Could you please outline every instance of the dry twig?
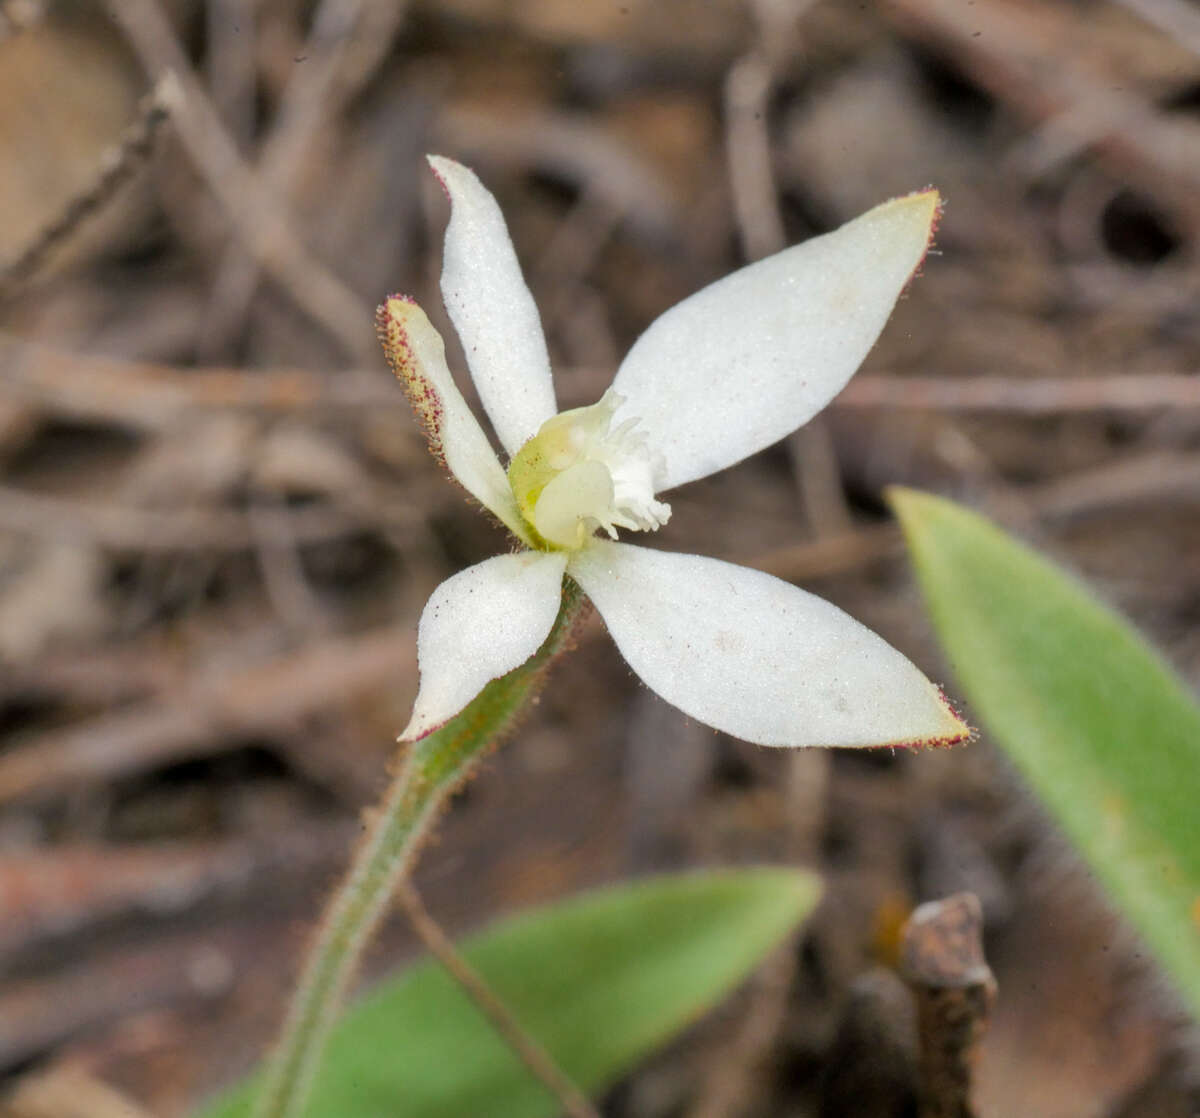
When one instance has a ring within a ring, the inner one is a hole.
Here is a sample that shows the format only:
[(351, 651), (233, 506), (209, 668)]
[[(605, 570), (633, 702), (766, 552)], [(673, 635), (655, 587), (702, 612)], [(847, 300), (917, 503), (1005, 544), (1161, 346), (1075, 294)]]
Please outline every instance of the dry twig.
[(168, 918), (251, 895), (270, 884), (278, 890), (282, 879), (299, 880), (305, 871), (328, 871), (340, 862), (346, 842), (355, 829), (354, 823), (317, 824), (312, 822), (281, 835), (237, 838), (215, 842), (165, 842), (152, 845), (71, 843), (27, 852), (9, 852), (0, 857), (0, 956), (6, 964), (29, 949), (83, 935), (98, 926), (128, 920), (145, 927), (147, 920)]
[[(797, 0), (783, 7), (782, 17), (762, 1), (754, 7), (760, 23), (759, 47), (734, 62), (724, 81), (725, 147), (735, 216), (744, 255), (752, 261), (777, 252), (785, 247), (785, 235), (772, 166), (768, 111), (774, 80), (770, 56), (786, 28), (773, 25), (781, 19), (794, 24), (812, 0)], [(750, 1002), (731, 1043), (712, 1066), (689, 1118), (721, 1118), (744, 1110), (753, 1094), (753, 1084), (782, 1029), (797, 968), (798, 948), (794, 935), (772, 955), (755, 976)], [(851, 524), (843, 496), (839, 466), (827, 431), (818, 418), (789, 439), (789, 448), (803, 467), (795, 472), (804, 508), (819, 543), (830, 529), (844, 533)], [(789, 820), (794, 858), (807, 861), (816, 853), (812, 841), (820, 831), (830, 766), (825, 751), (795, 751), (789, 763)]]
[(1054, 133), (1054, 148), (1059, 159), (1089, 147), (1122, 180), (1158, 199), (1193, 237), (1200, 234), (1200, 165), (1194, 133), (1188, 124), (1170, 118), (1136, 96), (1119, 88), (1061, 45), (1075, 42), (1076, 28), (1066, 10), (1043, 4), (1025, 4), (1010, 0), (979, 0), (967, 5), (955, 0), (893, 0), (880, 10), (906, 32), (919, 37), (935, 49), (949, 52), (958, 65), (989, 91)]
[(414, 930), (425, 946), (489, 1021), (505, 1042), (533, 1074), (556, 1098), (571, 1118), (599, 1118), (599, 1113), (535, 1038), (528, 1033), (485, 981), (456, 950), (453, 943), (428, 912), (418, 892), (409, 880), (403, 878), (397, 888), (398, 897)]
[(1147, 22), (1169, 35), (1192, 53), (1200, 57), (1200, 11), (1186, 0), (1116, 0), (1123, 6), (1136, 13)]
[(870, 375), (855, 377), (835, 401), (835, 406), (962, 412), (1005, 412), (1014, 414), (1037, 415), (1108, 411), (1135, 413), (1163, 410), (1200, 409), (1200, 375), (1159, 373), (1068, 377), (1013, 377), (997, 376), (931, 377)]
[[(110, 422), (137, 430), (160, 431), (186, 418), (192, 410), (234, 409), (305, 413), (321, 409), (365, 410), (401, 404), (393, 379), (367, 368), (341, 370), (335, 375), (293, 368), (242, 369), (220, 366), (181, 369), (166, 365), (69, 351), (0, 335), (0, 382), (23, 403), (70, 418)], [(1108, 411), (1138, 414), (1157, 411), (1200, 411), (1200, 377), (1183, 373), (1110, 374), (1072, 377), (950, 376), (903, 376), (878, 373), (855, 376), (830, 406), (844, 408), (887, 408), (952, 413), (990, 412), (1033, 416)], [(601, 370), (570, 367), (555, 371), (566, 398), (578, 395), (571, 386), (603, 382)]]
[(19, 1079), (3, 1104), (5, 1118), (154, 1118), (151, 1114), (126, 1096), (81, 1069), (65, 1067), (42, 1070)]
[(146, 70), (156, 79), (165, 78), (168, 103), (180, 138), (194, 164), (248, 248), (301, 309), (336, 339), (354, 360), (366, 364), (375, 357), (372, 322), (360, 299), (294, 236), (277, 201), (264, 190), (238, 154), (159, 5), (153, 0), (115, 0), (112, 9)]
[[(254, 547), (260, 538), (252, 519), (242, 512), (218, 508), (174, 509), (148, 509), (129, 504), (83, 500), (31, 492), (0, 484), (0, 530), (48, 539), (85, 540), (106, 548), (139, 552), (172, 551), (237, 551)], [(278, 531), (284, 525), (294, 543), (309, 543), (344, 536), (372, 522), (366, 516), (344, 509), (316, 505), (278, 512), (274, 526)]]
[(183, 757), (204, 755), (225, 748), (231, 736), (276, 732), (295, 727), (300, 720), (396, 680), (415, 679), (415, 642), (406, 628), (380, 630), (364, 636), (329, 638), (261, 662), (202, 675), (168, 697), (36, 736), (0, 756), (0, 802), (58, 794), (70, 788), (111, 779)]
[(918, 906), (903, 930), (902, 973), (916, 994), (920, 1048), (919, 1061), (921, 1118), (974, 1118), (975, 1112), (970, 1103), (971, 1074), (978, 1044), (984, 1032), (997, 988), (982, 951), (982, 909), (976, 895), (961, 892), (943, 900)]
[(19, 256), (0, 270), (0, 299), (11, 297), (33, 276), (51, 253), (93, 214), (104, 206), (144, 163), (150, 154), (158, 128), (167, 117), (167, 88), (161, 80), (141, 103), (135, 120), (125, 131), (118, 142), (103, 154), (95, 181), (69, 201), (59, 216), (43, 229)]
[[(387, 0), (322, 0), (313, 18), (309, 36), (302, 52), (305, 64), (294, 67), (285, 86), (273, 128), (264, 141), (258, 169), (259, 186), (285, 210), (293, 199), (295, 184), (307, 150), (321, 130), (334, 120), (385, 52), (403, 16), (406, 4)], [(220, 353), (240, 328), (258, 282), (258, 262), (236, 238), (222, 256), (201, 332), (200, 355)]]

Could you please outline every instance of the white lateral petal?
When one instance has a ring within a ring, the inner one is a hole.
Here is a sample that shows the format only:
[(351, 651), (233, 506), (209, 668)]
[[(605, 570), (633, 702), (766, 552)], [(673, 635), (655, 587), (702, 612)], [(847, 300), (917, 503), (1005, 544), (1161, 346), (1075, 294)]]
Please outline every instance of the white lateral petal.
[(467, 490), (527, 544), (528, 535), (504, 470), (482, 429), (457, 388), (446, 363), (443, 340), (419, 306), (404, 296), (391, 296), (377, 310), (377, 330), (389, 364), (400, 381), (428, 438), (431, 452)]
[(471, 170), (445, 157), (430, 156), (428, 161), (448, 193), (453, 208), (445, 237), (441, 287), (445, 305), (462, 343), (474, 383), (501, 442), (510, 457), (557, 411), (549, 359), (536, 305), (526, 285), (498, 204)]
[(883, 204), (831, 233), (812, 239), (744, 268), (698, 292), (659, 317), (636, 342), (619, 369), (612, 387), (627, 399), (615, 422), (634, 415), (642, 421), (649, 444), (663, 455), (663, 466), (656, 476), (658, 492), (721, 470), (789, 434), (817, 413), (845, 386), (879, 335), (898, 297), (926, 253), (939, 203), (938, 192), (931, 190)]
[(968, 733), (934, 685), (899, 652), (835, 606), (764, 573), (701, 556), (663, 552), (599, 540), (573, 557), (567, 569), (596, 605), (625, 660), (651, 689), (692, 717), (736, 737), (767, 746), (858, 746), (945, 744), (963, 739)]
[(423, 609), (418, 631), (419, 689), (410, 721), (399, 740), (415, 740), (437, 728), (464, 708), (490, 681), (503, 675), (532, 657), (548, 635), (560, 607), (562, 579), (566, 564), (565, 554), (524, 551), (517, 554), (496, 556), (460, 572), (438, 586)]

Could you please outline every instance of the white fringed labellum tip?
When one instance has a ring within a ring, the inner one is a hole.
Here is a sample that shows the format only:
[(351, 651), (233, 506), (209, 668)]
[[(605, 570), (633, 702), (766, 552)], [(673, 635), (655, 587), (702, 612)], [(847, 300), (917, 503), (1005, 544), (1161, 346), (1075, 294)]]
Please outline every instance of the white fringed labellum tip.
[(653, 480), (656, 458), (637, 429), (637, 418), (629, 418), (613, 428), (613, 415), (625, 400), (610, 388), (597, 404), (564, 412), (548, 419), (514, 457), (508, 469), (508, 477), (520, 512), (548, 546), (578, 551), (599, 529), (615, 540), (617, 528), (651, 532), (668, 522), (671, 507), (655, 499)]
[(772, 576), (709, 558), (647, 549), (617, 540), (618, 531), (655, 532), (671, 517), (662, 492), (727, 467), (789, 434), (823, 408), (854, 374), (927, 251), (941, 202), (933, 189), (888, 202), (835, 230), (739, 270), (666, 311), (637, 341), (599, 403), (558, 414), (542, 327), (496, 202), (470, 170), (446, 158), (429, 158), (453, 205), (445, 242), (442, 293), (483, 404), (510, 462), (506, 471), (452, 380), (440, 337), (415, 302), (393, 295), (378, 311), (380, 337), (439, 458), (466, 490), (504, 523), (527, 550), (490, 559), (454, 576), (437, 589), (424, 610), (417, 635), (421, 685), (403, 741), (419, 739), (458, 713), (484, 685), (528, 660), (549, 633), (558, 609), (564, 574), (578, 582), (600, 613), (624, 658), (647, 685), (687, 714), (731, 735), (769, 746), (951, 745), (970, 734), (940, 691), (898, 651), (835, 607)]

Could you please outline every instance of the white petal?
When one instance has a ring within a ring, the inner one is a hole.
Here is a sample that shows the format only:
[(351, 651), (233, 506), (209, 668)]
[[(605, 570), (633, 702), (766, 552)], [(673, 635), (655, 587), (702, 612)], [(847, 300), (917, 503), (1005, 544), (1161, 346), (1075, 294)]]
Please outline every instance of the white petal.
[(455, 384), (446, 363), (443, 340), (419, 306), (403, 296), (391, 296), (377, 310), (377, 329), (390, 365), (397, 376), (426, 432), (432, 453), (466, 489), (526, 543), (530, 541), (503, 468), (479, 424)]
[(560, 607), (562, 579), (566, 563), (565, 554), (525, 551), (517, 554), (496, 556), (452, 576), (436, 589), (423, 610), (418, 632), (419, 690), (410, 722), (399, 738), (412, 741), (434, 730), (463, 709), (490, 682), (523, 663), (536, 652), (549, 633)]
[(766, 574), (706, 557), (657, 551), (598, 540), (571, 559), (568, 570), (594, 602), (624, 658), (649, 687), (690, 716), (734, 736), (768, 746), (858, 746), (944, 744), (964, 738), (968, 732), (936, 688), (899, 652), (833, 605)]
[(934, 190), (885, 203), (838, 229), (749, 266), (713, 284), (668, 310), (639, 338), (618, 371), (613, 387), (627, 399), (615, 422), (634, 415), (644, 423), (649, 444), (664, 457), (656, 479), (659, 492), (722, 469), (788, 435), (822, 409), (845, 385), (878, 337), (898, 297), (926, 253), (940, 199)]
[(557, 413), (549, 359), (536, 305), (526, 285), (498, 204), (471, 170), (445, 157), (429, 156), (429, 163), (450, 196), (452, 211), (445, 238), (441, 288), (446, 308), (459, 335), (474, 383), (501, 442), (511, 457), (536, 432), (544, 421)]

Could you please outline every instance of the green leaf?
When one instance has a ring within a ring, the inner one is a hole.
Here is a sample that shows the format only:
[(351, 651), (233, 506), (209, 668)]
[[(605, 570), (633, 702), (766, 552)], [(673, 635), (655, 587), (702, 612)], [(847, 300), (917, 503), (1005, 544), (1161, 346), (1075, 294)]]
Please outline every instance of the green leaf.
[(1100, 604), (1071, 577), (976, 514), (943, 499), (905, 490), (893, 490), (889, 496), (902, 524), (935, 625), (960, 683), (983, 723), (1018, 766), (1177, 983), (1192, 1010), (1200, 1015), (1200, 707), (1180, 679), (1122, 618)]
[[(602, 1088), (693, 1021), (735, 987), (812, 909), (820, 891), (813, 876), (789, 869), (758, 868), (668, 876), (606, 889), (516, 916), (465, 942), (462, 952), (506, 1003), (523, 1027), (546, 1047), (560, 1065), (586, 1092)], [(352, 1008), (334, 1028), (306, 1118), (369, 1118), (400, 1113), (407, 1118), (459, 1118), (469, 1114), (494, 1118), (552, 1118), (561, 1108), (499, 1039), (477, 1009), (441, 969), (427, 962), (384, 984)], [(245, 1086), (202, 1113), (204, 1118), (242, 1118), (250, 1113), (250, 1088)]]

